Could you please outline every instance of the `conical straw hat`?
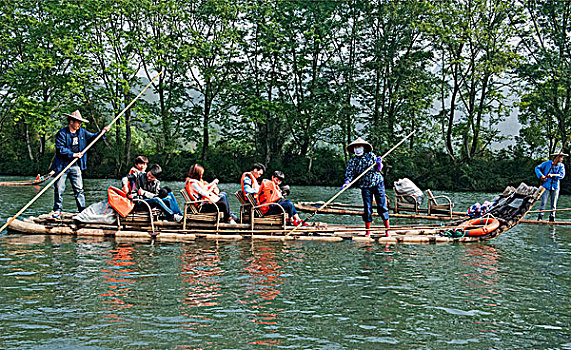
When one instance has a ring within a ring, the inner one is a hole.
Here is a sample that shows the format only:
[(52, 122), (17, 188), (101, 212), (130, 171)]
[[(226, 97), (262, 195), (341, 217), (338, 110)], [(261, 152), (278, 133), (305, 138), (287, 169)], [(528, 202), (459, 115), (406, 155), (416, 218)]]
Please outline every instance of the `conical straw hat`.
[(66, 113), (65, 115), (79, 121), (86, 123), (88, 123), (88, 120), (84, 119), (81, 115), (79, 111), (80, 110), (76, 110), (70, 114), (68, 114)]
[(349, 153), (353, 153), (353, 151), (354, 147), (360, 145), (364, 146), (365, 150), (365, 153), (370, 152), (374, 149), (373, 148), (371, 144), (359, 137), (360, 138), (358, 138), (347, 146), (347, 148), (346, 148)]

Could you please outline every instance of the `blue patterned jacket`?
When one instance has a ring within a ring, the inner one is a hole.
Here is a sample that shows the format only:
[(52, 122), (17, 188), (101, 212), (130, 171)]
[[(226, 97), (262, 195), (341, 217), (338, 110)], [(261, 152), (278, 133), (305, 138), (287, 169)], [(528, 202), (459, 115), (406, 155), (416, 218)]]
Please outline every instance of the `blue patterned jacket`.
[[(345, 175), (345, 180), (350, 182), (359, 175), (376, 162), (377, 156), (373, 152), (369, 152), (359, 156), (353, 156), (348, 163)], [(376, 186), (383, 182), (383, 178), (381, 174), (375, 166), (370, 171), (365, 174), (357, 183), (358, 188), (367, 188)]]

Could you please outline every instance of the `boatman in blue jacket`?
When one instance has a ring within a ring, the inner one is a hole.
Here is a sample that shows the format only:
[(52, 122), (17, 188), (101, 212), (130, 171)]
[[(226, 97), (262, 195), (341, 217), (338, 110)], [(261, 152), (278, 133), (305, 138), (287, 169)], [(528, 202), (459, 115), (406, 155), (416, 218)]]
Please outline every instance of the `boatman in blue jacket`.
[[(552, 212), (549, 216), (549, 221), (555, 221), (555, 210), (556, 210), (560, 187), (559, 183), (565, 176), (565, 168), (563, 162), (564, 157), (569, 155), (565, 153), (560, 152), (551, 155), (555, 160), (549, 160), (542, 163), (535, 168), (535, 172), (538, 178), (542, 181), (542, 185), (545, 189), (541, 199), (540, 207), (540, 211), (544, 210), (549, 197), (551, 200), (551, 208)], [(538, 220), (542, 220), (543, 216), (541, 211), (538, 216)]]
[(75, 157), (80, 159), (58, 179), (54, 186), (54, 203), (52, 217), (57, 218), (61, 215), (62, 209), (62, 199), (66, 184), (66, 178), (69, 178), (74, 192), (74, 195), (79, 213), (85, 208), (85, 201), (82, 178), (82, 170), (85, 170), (87, 166), (87, 157), (83, 152), (87, 145), (87, 143), (101, 133), (107, 132), (111, 129), (109, 125), (105, 126), (99, 133), (92, 133), (81, 127), (83, 123), (89, 122), (81, 116), (80, 112), (77, 110), (70, 114), (66, 114), (68, 118), (68, 125), (60, 130), (55, 137), (55, 144), (56, 152), (54, 161), (52, 165), (52, 169), (56, 174), (61, 172)]

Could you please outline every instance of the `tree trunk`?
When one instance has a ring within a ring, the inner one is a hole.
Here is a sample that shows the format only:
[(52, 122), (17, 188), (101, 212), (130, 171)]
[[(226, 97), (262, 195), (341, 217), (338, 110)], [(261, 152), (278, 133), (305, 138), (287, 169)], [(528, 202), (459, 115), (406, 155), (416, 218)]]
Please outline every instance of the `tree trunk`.
[(209, 128), (210, 110), (211, 103), (210, 98), (210, 85), (211, 84), (207, 83), (206, 88), (206, 92), (204, 98), (204, 102), (203, 125), (203, 144), (202, 149), (201, 160), (206, 161), (208, 157), (209, 137), (209, 133), (208, 126)]
[(31, 161), (35, 161), (32, 150), (30, 136), (29, 130), (29, 126), (25, 123), (24, 122), (25, 133), (25, 137), (28, 154), (28, 156)]
[(42, 159), (45, 153), (46, 139), (46, 135), (44, 134), (43, 133), (40, 137), (39, 158), (40, 157)]
[(125, 114), (125, 127), (126, 131), (125, 138), (125, 159), (124, 163), (126, 166), (128, 169), (128, 165), (131, 161), (131, 151), (132, 147), (131, 146), (132, 138), (131, 121), (132, 117), (131, 110), (127, 110)]

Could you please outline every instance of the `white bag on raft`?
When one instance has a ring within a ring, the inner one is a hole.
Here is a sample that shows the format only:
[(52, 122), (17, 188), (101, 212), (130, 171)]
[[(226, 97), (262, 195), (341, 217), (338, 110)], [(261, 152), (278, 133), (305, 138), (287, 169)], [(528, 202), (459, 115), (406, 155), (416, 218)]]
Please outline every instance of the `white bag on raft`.
[[(398, 194), (403, 195), (407, 195), (415, 198), (419, 205), (423, 203), (424, 196), (423, 192), (408, 178), (404, 178), (394, 182), (394, 189)], [(409, 197), (405, 197), (406, 200), (412, 204), (414, 204), (414, 200)]]

